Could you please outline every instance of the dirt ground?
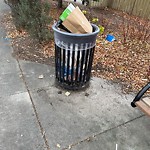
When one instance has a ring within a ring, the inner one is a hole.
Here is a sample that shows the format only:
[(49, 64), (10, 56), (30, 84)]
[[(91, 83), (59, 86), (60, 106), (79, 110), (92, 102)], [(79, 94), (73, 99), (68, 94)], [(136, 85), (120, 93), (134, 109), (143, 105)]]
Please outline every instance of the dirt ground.
[[(107, 79), (122, 84), (122, 92), (136, 92), (143, 86), (150, 81), (150, 31), (148, 30), (150, 26), (150, 21), (146, 20), (133, 16), (127, 14), (122, 12), (109, 9), (90, 9), (85, 7), (81, 8), (87, 11), (86, 17), (92, 22), (92, 18), (98, 18), (98, 20), (95, 24), (104, 26), (105, 30), (103, 34), (99, 34), (97, 39), (93, 65), (92, 74), (98, 77)], [(13, 20), (10, 13), (5, 15), (3, 22), (3, 24), (6, 28), (7, 32), (7, 38), (11, 38), (13, 49), (14, 49), (13, 56), (19, 59), (27, 60), (46, 64), (50, 65), (54, 65), (54, 44), (53, 39), (48, 43), (39, 44), (37, 40), (33, 39), (24, 31), (18, 32), (13, 24)], [(53, 4), (51, 10), (50, 14), (53, 19), (52, 24), (57, 21), (63, 9), (57, 9), (55, 4)], [(105, 40), (107, 34), (113, 34), (117, 40), (113, 42), (109, 42)]]

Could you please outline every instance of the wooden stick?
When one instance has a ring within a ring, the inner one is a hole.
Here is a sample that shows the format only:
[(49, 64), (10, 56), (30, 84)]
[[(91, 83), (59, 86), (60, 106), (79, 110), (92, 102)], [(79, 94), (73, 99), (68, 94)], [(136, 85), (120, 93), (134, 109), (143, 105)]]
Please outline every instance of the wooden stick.
[(135, 103), (137, 107), (138, 107), (146, 114), (150, 117), (150, 106), (149, 106), (144, 102), (141, 100), (142, 101), (138, 101)]

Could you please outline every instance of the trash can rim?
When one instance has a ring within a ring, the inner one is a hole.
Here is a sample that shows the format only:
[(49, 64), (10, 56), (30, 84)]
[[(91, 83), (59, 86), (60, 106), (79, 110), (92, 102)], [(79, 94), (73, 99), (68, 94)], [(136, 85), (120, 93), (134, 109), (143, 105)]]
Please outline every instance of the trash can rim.
[(99, 33), (99, 31), (100, 31), (98, 26), (94, 24), (91, 24), (93, 28), (94, 27), (96, 30), (94, 32), (90, 33), (79, 34), (75, 33), (70, 33), (61, 31), (56, 28), (56, 24), (57, 23), (53, 24), (52, 29), (57, 32), (62, 33), (60, 34), (71, 36), (80, 37), (85, 36), (83, 37), (88, 36), (94, 35)]

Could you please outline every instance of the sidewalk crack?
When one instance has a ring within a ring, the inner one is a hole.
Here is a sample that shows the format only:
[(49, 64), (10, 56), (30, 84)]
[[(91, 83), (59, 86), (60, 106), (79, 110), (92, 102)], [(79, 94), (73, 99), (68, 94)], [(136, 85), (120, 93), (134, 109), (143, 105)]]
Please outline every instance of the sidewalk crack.
[(16, 59), (18, 63), (19, 68), (21, 72), (22, 77), (21, 77), (24, 83), (30, 98), (34, 112), (39, 126), (40, 127), (40, 131), (42, 135), (42, 137), (44, 140), (45, 144), (47, 148), (47, 150), (50, 150), (50, 145), (49, 147), (48, 141), (46, 137), (46, 133), (44, 129), (43, 128), (41, 123), (37, 112), (36, 107), (33, 100), (29, 89), (24, 76), (23, 71), (21, 67), (20, 63), (18, 59)]
[(140, 116), (139, 116), (135, 118), (133, 118), (133, 119), (118, 125), (113, 127), (101, 132), (88, 137), (78, 142), (71, 144), (67, 147), (62, 149), (63, 150), (71, 150), (73, 147), (86, 141), (89, 142), (93, 140), (93, 138), (97, 138), (96, 137), (105, 133), (112, 130), (125, 125), (131, 122), (140, 118), (144, 117), (146, 115), (142, 115)]

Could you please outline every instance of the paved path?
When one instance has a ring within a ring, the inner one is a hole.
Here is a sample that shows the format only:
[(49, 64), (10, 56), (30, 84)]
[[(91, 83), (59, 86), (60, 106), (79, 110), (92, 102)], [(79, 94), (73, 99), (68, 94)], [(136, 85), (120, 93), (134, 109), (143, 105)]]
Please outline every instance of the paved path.
[[(54, 82), (54, 68), (46, 65), (14, 59), (11, 54), (13, 50), (10, 45), (10, 41), (5, 39), (6, 34), (2, 26), (0, 29), (0, 86), (1, 84), (0, 93), (0, 116), (1, 120), (0, 125), (0, 150), (68, 150), (116, 150), (116, 144), (119, 150), (150, 150), (150, 119), (142, 114), (139, 110), (131, 108), (130, 103), (135, 95), (122, 94), (120, 86), (112, 83), (108, 81), (96, 78), (92, 79), (90, 88), (85, 91), (77, 92), (71, 92), (70, 96), (65, 96), (65, 90), (56, 88)], [(2, 0), (0, 0), (0, 19), (8, 9)], [(38, 78), (41, 74), (45, 75), (43, 79)], [(58, 94), (60, 90), (62, 91), (62, 94)], [(87, 92), (90, 96), (85, 96)]]

